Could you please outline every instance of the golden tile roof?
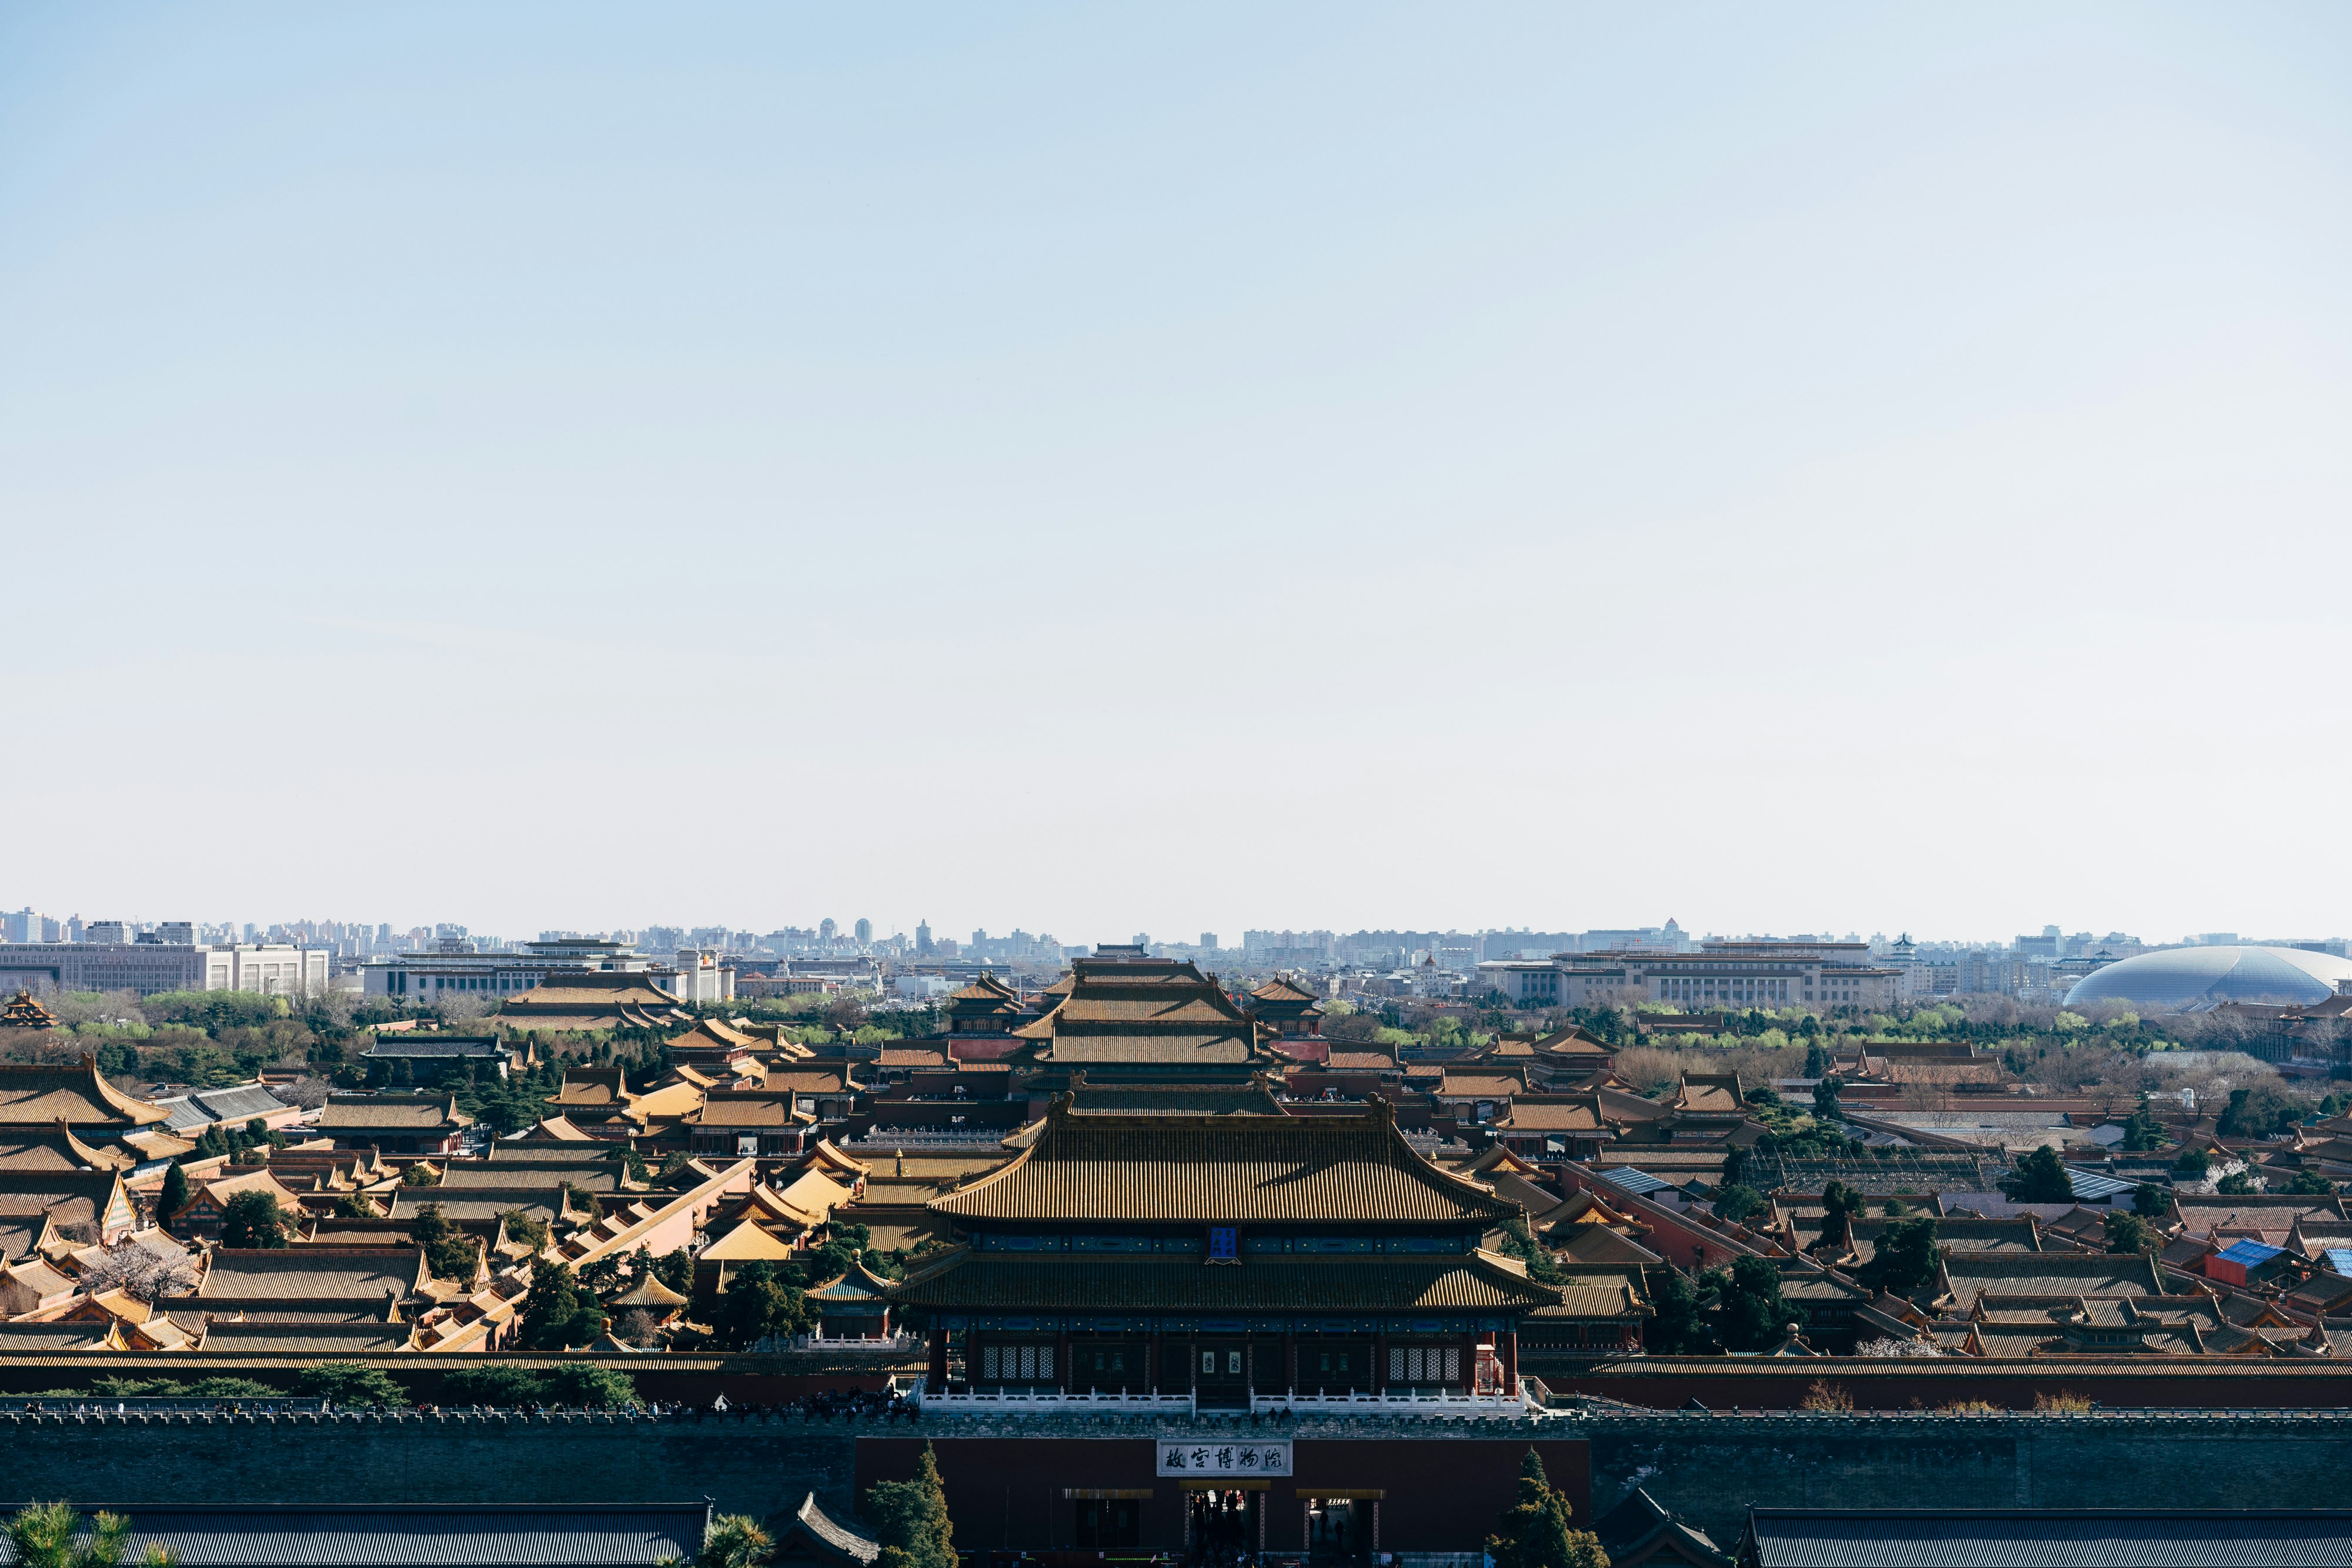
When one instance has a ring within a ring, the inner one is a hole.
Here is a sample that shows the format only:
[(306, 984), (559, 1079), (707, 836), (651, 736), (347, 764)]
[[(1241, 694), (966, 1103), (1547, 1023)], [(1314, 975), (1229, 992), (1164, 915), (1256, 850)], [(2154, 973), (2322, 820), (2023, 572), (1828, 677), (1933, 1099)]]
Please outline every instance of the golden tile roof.
[(73, 1134), (68, 1124), (61, 1120), (50, 1129), (0, 1128), (0, 1170), (81, 1170), (128, 1169), (138, 1163), (134, 1155), (119, 1144), (102, 1147), (93, 1146)]
[(1000, 1171), (929, 1206), (955, 1218), (989, 1219), (1265, 1220), (1440, 1222), (1508, 1218), (1519, 1210), (1478, 1184), (1444, 1173), (1411, 1148), (1398, 1134), (1386, 1102), (1374, 1102), (1361, 1114), (1311, 1117), (1072, 1114), (1065, 1096), (1039, 1136)]
[(76, 1064), (0, 1064), (0, 1127), (29, 1128), (47, 1131), (61, 1121), (73, 1125), (128, 1128), (168, 1122), (169, 1111), (132, 1098), (113, 1088), (98, 1071), (94, 1056), (86, 1055)]

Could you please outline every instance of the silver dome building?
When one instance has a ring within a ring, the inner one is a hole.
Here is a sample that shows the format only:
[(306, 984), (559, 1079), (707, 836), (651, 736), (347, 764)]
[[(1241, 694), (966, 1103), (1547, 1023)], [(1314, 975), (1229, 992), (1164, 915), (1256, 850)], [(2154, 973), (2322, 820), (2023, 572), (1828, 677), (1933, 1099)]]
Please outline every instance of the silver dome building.
[(2201, 1012), (2228, 1002), (2302, 1006), (2318, 1003), (2336, 994), (2339, 981), (2352, 981), (2352, 960), (2295, 948), (2248, 945), (2181, 947), (2141, 954), (2106, 966), (2080, 979), (2067, 993), (2064, 1006), (2108, 1002), (2147, 1012)]

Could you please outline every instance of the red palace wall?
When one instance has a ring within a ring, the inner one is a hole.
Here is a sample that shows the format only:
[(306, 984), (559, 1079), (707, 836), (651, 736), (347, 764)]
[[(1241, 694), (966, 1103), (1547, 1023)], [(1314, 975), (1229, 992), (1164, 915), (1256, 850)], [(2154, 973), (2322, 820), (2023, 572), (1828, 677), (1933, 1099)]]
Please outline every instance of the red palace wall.
[[(1380, 1551), (1475, 1551), (1514, 1497), (1521, 1458), (1531, 1445), (1541, 1454), (1550, 1482), (1569, 1495), (1580, 1526), (1591, 1518), (1589, 1448), (1582, 1440), (1396, 1437), (1344, 1439), (1294, 1438), (1292, 1477), (1271, 1481), (1265, 1495), (1265, 1547), (1269, 1552), (1300, 1552), (1306, 1529), (1300, 1488), (1386, 1491), (1380, 1504)], [(1178, 1551), (1183, 1547), (1185, 1497), (1177, 1478), (1155, 1475), (1157, 1444), (1147, 1437), (1096, 1438), (941, 1437), (933, 1443), (961, 1551), (1057, 1552), (1072, 1548), (1076, 1509), (1065, 1489), (1150, 1490), (1142, 1506), (1140, 1550)], [(921, 1438), (861, 1437), (856, 1445), (855, 1489), (861, 1499), (872, 1483), (912, 1476), (923, 1447)], [(1276, 1429), (1249, 1429), (1234, 1440), (1286, 1437)]]

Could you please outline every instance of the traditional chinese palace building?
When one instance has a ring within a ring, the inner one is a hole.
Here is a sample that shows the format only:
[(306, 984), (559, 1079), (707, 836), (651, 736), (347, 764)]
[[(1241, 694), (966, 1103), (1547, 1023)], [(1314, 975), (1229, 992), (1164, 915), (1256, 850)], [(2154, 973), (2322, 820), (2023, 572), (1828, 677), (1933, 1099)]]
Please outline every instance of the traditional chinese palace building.
[(1023, 1081), (1036, 1085), (1063, 1084), (1071, 1071), (1084, 1071), (1093, 1082), (1126, 1081), (1168, 1083), (1244, 1083), (1255, 1072), (1282, 1068), (1285, 1061), (1266, 1044), (1279, 1031), (1240, 1008), (1215, 981), (1188, 961), (1121, 956), (1076, 959), (1069, 978), (1044, 993), (1051, 1004), (1042, 1016), (1010, 1031), (1017, 1045), (1004, 1057)]
[(1264, 1083), (1098, 1082), (1096, 1058), (1013, 1162), (925, 1205), (961, 1245), (886, 1288), (895, 1315), (928, 1333), (928, 1370), (919, 1397), (933, 1430), (924, 1439), (860, 1438), (858, 1486), (908, 1472), (923, 1442), (934, 1444), (962, 1544), (972, 1550), (1144, 1550), (1214, 1557), (1265, 1552), (1358, 1559), (1382, 1550), (1456, 1550), (1508, 1502), (1520, 1458), (1531, 1445), (1580, 1498), (1585, 1486), (1585, 1445), (1558, 1439), (1530, 1416), (1516, 1371), (1520, 1322), (1563, 1310), (1562, 1294), (1479, 1244), (1520, 1207), (1483, 1182), (1439, 1169), (1403, 1141), (1385, 1099), (1309, 1117), (1285, 1114)]
[(1357, 1396), (1517, 1396), (1517, 1333), (1522, 1317), (1561, 1301), (1558, 1290), (1531, 1281), (1517, 1261), (1480, 1249), (1481, 1237), (1519, 1211), (1486, 1185), (1440, 1170), (1404, 1143), (1387, 1101), (1370, 1100), (1359, 1114), (1202, 1114), (1176, 1109), (1088, 1111), (1066, 1095), (1055, 1097), (1041, 1134), (1005, 1167), (926, 1206), (952, 1227), (963, 1245), (891, 1288), (894, 1302), (924, 1314), (930, 1336), (927, 1404), (981, 1395), (1118, 1395), (1182, 1401), (1191, 1409), (1244, 1409)]

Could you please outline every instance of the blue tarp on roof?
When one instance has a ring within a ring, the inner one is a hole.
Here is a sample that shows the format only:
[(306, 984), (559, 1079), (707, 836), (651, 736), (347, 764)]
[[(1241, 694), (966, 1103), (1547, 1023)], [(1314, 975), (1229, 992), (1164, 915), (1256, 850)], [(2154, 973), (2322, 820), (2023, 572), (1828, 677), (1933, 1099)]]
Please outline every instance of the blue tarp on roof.
[(1601, 1172), (1601, 1179), (1632, 1194), (1645, 1195), (1671, 1188), (1673, 1184), (1631, 1166)]
[(2284, 1249), (2248, 1239), (2242, 1239), (2222, 1249), (2219, 1256), (2223, 1259), (2248, 1268), (2258, 1266), (2282, 1255)]
[(2331, 1248), (2324, 1250), (2324, 1262), (2328, 1270), (2352, 1279), (2352, 1249)]

